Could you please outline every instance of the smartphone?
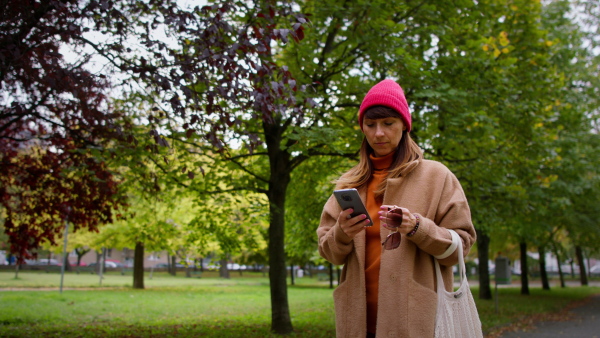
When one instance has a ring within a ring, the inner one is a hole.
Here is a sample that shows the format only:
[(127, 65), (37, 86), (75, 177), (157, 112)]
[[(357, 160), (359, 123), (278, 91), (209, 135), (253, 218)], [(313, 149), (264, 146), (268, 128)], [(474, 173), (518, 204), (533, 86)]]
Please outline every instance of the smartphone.
[(347, 189), (335, 190), (334, 195), (343, 211), (344, 210), (351, 208), (354, 210), (350, 217), (354, 217), (361, 214), (365, 214), (370, 221), (370, 222), (367, 226), (372, 226), (373, 223), (366, 208), (361, 199), (356, 189), (352, 188), (353, 189)]

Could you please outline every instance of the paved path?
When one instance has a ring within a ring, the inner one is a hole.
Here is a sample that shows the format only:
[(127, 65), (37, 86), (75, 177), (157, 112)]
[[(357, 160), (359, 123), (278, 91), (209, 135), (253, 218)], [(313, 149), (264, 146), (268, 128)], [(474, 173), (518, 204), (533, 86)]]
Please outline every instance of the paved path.
[(565, 321), (552, 321), (536, 323), (534, 328), (525, 332), (521, 331), (505, 333), (499, 337), (506, 338), (553, 337), (569, 338), (573, 337), (600, 338), (600, 295), (595, 295), (582, 305), (569, 311), (574, 315), (572, 319)]

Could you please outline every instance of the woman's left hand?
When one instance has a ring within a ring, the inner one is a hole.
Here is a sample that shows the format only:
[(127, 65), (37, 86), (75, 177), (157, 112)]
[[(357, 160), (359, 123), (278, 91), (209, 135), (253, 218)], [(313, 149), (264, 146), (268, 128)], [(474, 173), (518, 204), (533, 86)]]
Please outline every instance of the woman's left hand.
[(399, 207), (394, 205), (382, 205), (380, 211), (378, 212), (381, 225), (387, 229), (392, 230), (397, 229), (401, 234), (405, 235), (412, 231), (415, 228), (417, 220), (416, 218), (408, 209)]

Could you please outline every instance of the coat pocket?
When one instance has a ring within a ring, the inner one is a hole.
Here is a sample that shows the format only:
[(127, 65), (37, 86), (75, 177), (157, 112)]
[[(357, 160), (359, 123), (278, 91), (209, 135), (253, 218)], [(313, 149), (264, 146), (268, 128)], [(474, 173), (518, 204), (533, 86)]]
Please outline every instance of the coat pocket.
[(365, 305), (361, 305), (364, 300), (364, 294), (362, 297), (357, 295), (357, 291), (355, 286), (348, 282), (344, 282), (337, 287), (333, 293), (335, 310), (336, 326), (336, 336), (341, 338), (352, 337), (363, 337), (366, 333), (366, 314)]
[(335, 310), (336, 330), (336, 337), (344, 337), (348, 336), (349, 326), (348, 328), (349, 314), (348, 310), (349, 308), (348, 287), (348, 283), (341, 283), (333, 292), (334, 306)]
[(410, 278), (409, 283), (408, 309), (409, 337), (433, 337), (434, 333), (435, 320), (437, 304), (437, 295), (435, 291), (418, 283)]
[(348, 288), (348, 283), (341, 283), (333, 292), (334, 305), (335, 309), (336, 319), (336, 327), (347, 327), (346, 323), (349, 306)]

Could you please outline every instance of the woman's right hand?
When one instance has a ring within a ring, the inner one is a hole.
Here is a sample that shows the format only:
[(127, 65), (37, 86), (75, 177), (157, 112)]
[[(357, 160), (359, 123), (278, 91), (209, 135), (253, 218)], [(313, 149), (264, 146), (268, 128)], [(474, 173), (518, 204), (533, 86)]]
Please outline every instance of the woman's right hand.
[(371, 225), (369, 220), (365, 214), (361, 214), (351, 218), (349, 218), (353, 211), (353, 209), (347, 209), (340, 212), (338, 219), (338, 223), (346, 235), (353, 239), (359, 232), (363, 230), (365, 226)]

